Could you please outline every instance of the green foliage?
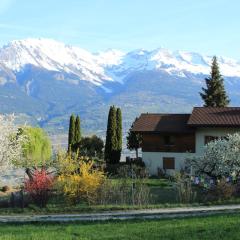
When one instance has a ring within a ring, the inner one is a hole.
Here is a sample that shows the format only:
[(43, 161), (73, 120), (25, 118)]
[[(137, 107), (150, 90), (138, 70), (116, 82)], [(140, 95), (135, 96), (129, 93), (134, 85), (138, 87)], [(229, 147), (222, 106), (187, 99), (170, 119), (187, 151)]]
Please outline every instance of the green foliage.
[(115, 163), (116, 160), (115, 155), (117, 147), (117, 143), (116, 128), (116, 108), (113, 106), (111, 106), (109, 111), (108, 120), (107, 131), (106, 135), (105, 152), (105, 161), (108, 163)]
[(122, 113), (120, 108), (117, 108), (116, 115), (116, 136), (117, 140), (116, 153), (116, 162), (120, 162), (122, 147)]
[(75, 117), (73, 113), (70, 117), (69, 125), (68, 142), (68, 152), (77, 152), (79, 144), (80, 144), (81, 138), (81, 127), (80, 118), (78, 115), (75, 119)]
[(202, 88), (203, 93), (199, 93), (202, 98), (204, 102), (204, 106), (207, 107), (227, 107), (230, 101), (226, 93), (223, 82), (224, 80), (221, 75), (220, 72), (216, 56), (214, 56), (212, 62), (211, 71), (211, 75), (210, 77), (205, 79), (206, 83), (206, 88)]
[(120, 107), (116, 109), (115, 106), (111, 106), (109, 110), (108, 121), (106, 137), (105, 150), (105, 161), (112, 164), (119, 163), (121, 155), (122, 147), (122, 115)]
[(134, 122), (131, 126), (131, 127), (128, 132), (127, 139), (127, 148), (130, 150), (135, 150), (136, 152), (136, 156), (138, 159), (138, 150), (141, 146), (142, 142), (142, 137), (141, 135), (137, 133), (132, 131), (134, 124), (137, 120), (139, 118), (136, 118)]
[(80, 153), (85, 156), (92, 158), (96, 158), (102, 159), (103, 157), (103, 152), (104, 144), (103, 140), (95, 135), (94, 135), (90, 137), (83, 137), (81, 140), (79, 147)]
[(68, 140), (68, 151), (70, 151), (75, 141), (75, 116), (72, 114), (70, 117), (69, 127)]
[(75, 132), (74, 136), (75, 134), (74, 138), (75, 140), (74, 139), (75, 144), (76, 144), (80, 143), (81, 137), (81, 132), (80, 117), (78, 116), (76, 117), (75, 126)]
[(51, 143), (49, 138), (42, 128), (38, 128), (28, 127), (24, 127), (23, 129), (22, 127), (22, 132), (26, 137), (26, 141), (24, 141), (23, 146), (23, 160), (16, 162), (15, 165), (26, 168), (36, 167), (40, 167), (48, 165), (51, 163), (52, 151)]
[(22, 239), (27, 240), (48, 239), (69, 240), (67, 239), (89, 240), (89, 239), (100, 240), (104, 239), (111, 240), (138, 240), (143, 239), (148, 240), (165, 239), (172, 239), (197, 240), (201, 239), (208, 240), (213, 239), (230, 240), (239, 239), (240, 230), (239, 226), (240, 222), (240, 213), (224, 213), (211, 216), (197, 216), (184, 218), (164, 219), (154, 219), (150, 220), (142, 219), (125, 220), (117, 221), (107, 221), (75, 222), (71, 222), (62, 224), (56, 223), (44, 223), (38, 224), (34, 223), (22, 224), (0, 224), (1, 239), (16, 240)]

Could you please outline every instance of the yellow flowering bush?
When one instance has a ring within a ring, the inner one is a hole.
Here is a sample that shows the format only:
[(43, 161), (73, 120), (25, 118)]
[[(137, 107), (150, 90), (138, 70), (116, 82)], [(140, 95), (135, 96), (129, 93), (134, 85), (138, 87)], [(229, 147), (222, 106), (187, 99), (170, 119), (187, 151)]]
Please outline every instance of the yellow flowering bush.
[(58, 187), (64, 194), (71, 203), (76, 203), (80, 200), (86, 200), (89, 204), (95, 202), (97, 198), (97, 192), (99, 188), (103, 183), (106, 179), (103, 171), (93, 168), (93, 161), (87, 158), (68, 155), (64, 158), (62, 158), (60, 168), (60, 173), (57, 179), (57, 183)]

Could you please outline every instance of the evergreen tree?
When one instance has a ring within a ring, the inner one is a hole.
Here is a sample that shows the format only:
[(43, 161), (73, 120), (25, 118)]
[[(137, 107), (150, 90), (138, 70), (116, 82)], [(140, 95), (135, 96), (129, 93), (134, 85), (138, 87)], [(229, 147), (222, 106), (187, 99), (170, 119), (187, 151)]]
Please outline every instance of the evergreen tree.
[(117, 148), (116, 128), (116, 110), (114, 106), (111, 106), (109, 110), (108, 121), (106, 136), (105, 151), (105, 161), (108, 163), (114, 163), (115, 161), (115, 152)]
[(68, 151), (70, 151), (73, 146), (75, 142), (75, 116), (72, 114), (70, 118), (69, 126), (68, 141)]
[(134, 124), (137, 120), (139, 118), (136, 118), (133, 124), (132, 124), (130, 129), (129, 130), (127, 137), (127, 148), (130, 150), (135, 150), (136, 152), (136, 158), (138, 158), (138, 150), (141, 146), (142, 142), (142, 137), (141, 135), (137, 133), (132, 131)]
[(81, 117), (77, 116), (75, 122), (75, 131), (74, 142), (75, 144), (79, 144), (81, 140), (81, 131), (80, 118)]
[(96, 158), (101, 159), (103, 158), (103, 154), (104, 144), (103, 140), (95, 135), (94, 135), (90, 137), (85, 137), (81, 138), (80, 146), (79, 147), (81, 154), (81, 155), (89, 157), (92, 159)]
[(212, 62), (210, 77), (205, 79), (206, 84), (206, 88), (202, 88), (203, 92), (199, 94), (202, 98), (204, 102), (204, 106), (207, 107), (224, 107), (228, 106), (229, 102), (230, 102), (225, 90), (223, 81), (224, 81), (220, 73), (219, 67), (217, 62), (217, 58), (218, 57), (214, 56)]
[(117, 108), (116, 113), (116, 136), (117, 140), (116, 155), (116, 162), (120, 162), (122, 147), (122, 113), (120, 108)]

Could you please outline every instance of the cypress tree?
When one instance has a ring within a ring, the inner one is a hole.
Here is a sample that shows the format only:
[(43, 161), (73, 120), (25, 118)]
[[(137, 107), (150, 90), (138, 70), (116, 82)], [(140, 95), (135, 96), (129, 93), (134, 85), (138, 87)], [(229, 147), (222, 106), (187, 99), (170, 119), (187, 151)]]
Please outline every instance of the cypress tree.
[(203, 93), (199, 93), (202, 98), (204, 102), (204, 107), (224, 107), (228, 106), (229, 102), (230, 102), (225, 90), (222, 76), (221, 76), (216, 56), (214, 56), (212, 62), (210, 77), (205, 79), (206, 84), (206, 88), (202, 88)]
[(120, 108), (117, 108), (116, 115), (116, 136), (117, 140), (116, 157), (116, 162), (120, 162), (122, 147), (122, 113)]
[(75, 140), (75, 116), (72, 114), (70, 117), (69, 127), (68, 140), (68, 150), (69, 152), (74, 144)]
[(116, 110), (114, 106), (111, 106), (109, 110), (108, 119), (107, 130), (106, 134), (105, 151), (105, 161), (108, 163), (114, 163), (115, 156), (114, 151), (115, 151), (117, 146), (116, 131)]
[(112, 107), (111, 105), (109, 110), (108, 117), (108, 121), (107, 125), (106, 138), (105, 145), (104, 154), (104, 158), (107, 163), (109, 163), (110, 159), (111, 151), (111, 144), (110, 131), (111, 119), (112, 111)]
[(77, 116), (75, 122), (75, 141), (74, 139), (75, 143), (75, 144), (79, 144), (81, 139), (81, 131), (80, 118), (81, 117)]

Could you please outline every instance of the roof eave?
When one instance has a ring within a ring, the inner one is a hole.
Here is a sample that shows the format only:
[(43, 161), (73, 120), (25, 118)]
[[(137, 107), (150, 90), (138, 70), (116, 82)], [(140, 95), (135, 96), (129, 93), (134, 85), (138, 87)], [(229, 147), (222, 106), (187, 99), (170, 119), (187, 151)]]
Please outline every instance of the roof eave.
[(240, 123), (239, 125), (235, 124), (236, 125), (231, 124), (233, 125), (229, 124), (188, 124), (189, 127), (196, 127), (194, 128), (203, 127), (210, 127), (217, 128), (221, 127), (226, 128), (226, 127), (231, 128), (240, 128)]

